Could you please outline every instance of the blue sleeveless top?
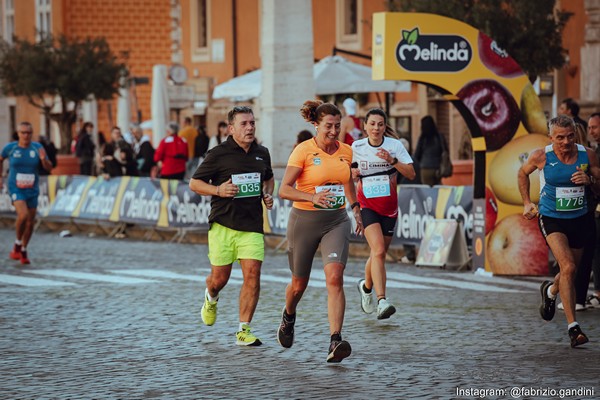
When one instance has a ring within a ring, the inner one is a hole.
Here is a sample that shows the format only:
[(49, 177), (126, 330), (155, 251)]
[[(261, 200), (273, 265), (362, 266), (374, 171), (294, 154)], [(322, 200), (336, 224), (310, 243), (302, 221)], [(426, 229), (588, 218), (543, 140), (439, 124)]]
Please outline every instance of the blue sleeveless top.
[(588, 154), (585, 148), (577, 143), (577, 159), (575, 163), (571, 164), (565, 164), (560, 161), (553, 150), (552, 145), (545, 146), (546, 162), (540, 174), (540, 192), (539, 211), (541, 215), (556, 218), (570, 219), (582, 216), (587, 213), (587, 201), (585, 187), (584, 185), (577, 185), (571, 182), (571, 175), (576, 172), (578, 167), (585, 172), (587, 172), (589, 164)]

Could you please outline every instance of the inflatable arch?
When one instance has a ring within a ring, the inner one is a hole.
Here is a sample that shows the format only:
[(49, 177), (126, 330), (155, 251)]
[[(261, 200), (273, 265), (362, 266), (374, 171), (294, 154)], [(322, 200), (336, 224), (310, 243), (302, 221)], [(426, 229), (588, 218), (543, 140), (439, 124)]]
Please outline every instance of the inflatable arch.
[[(522, 202), (517, 183), (517, 172), (531, 150), (548, 145), (547, 122), (540, 101), (528, 79), (516, 62), (488, 36), (463, 22), (433, 14), (384, 12), (373, 14), (373, 54), (372, 59), (373, 79), (404, 80), (425, 84), (436, 89), (460, 111), (470, 131), (474, 153), (473, 212), (473, 268), (483, 267), (497, 275), (548, 275), (548, 249), (535, 221), (522, 218)], [(539, 201), (539, 179), (537, 171), (530, 177), (532, 201)]]

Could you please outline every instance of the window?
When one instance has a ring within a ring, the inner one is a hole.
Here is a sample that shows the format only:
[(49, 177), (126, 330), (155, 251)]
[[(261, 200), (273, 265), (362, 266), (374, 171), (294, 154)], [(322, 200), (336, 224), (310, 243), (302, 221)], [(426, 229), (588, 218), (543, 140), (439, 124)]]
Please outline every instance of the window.
[(51, 18), (51, 0), (36, 0), (36, 28), (38, 39), (52, 33)]
[(337, 23), (336, 36), (337, 42), (336, 46), (344, 49), (353, 50), (361, 50), (362, 46), (361, 41), (362, 28), (361, 30), (362, 8), (362, 0), (337, 0), (337, 10), (336, 14), (337, 18)]
[(210, 0), (192, 0), (190, 3), (190, 24), (192, 62), (206, 62), (210, 61), (210, 51), (209, 47), (210, 39)]
[(2, 34), (5, 40), (10, 44), (12, 44), (13, 36), (15, 32), (14, 21), (14, 0), (4, 0), (3, 5), (2, 14), (3, 18), (2, 25), (3, 27)]

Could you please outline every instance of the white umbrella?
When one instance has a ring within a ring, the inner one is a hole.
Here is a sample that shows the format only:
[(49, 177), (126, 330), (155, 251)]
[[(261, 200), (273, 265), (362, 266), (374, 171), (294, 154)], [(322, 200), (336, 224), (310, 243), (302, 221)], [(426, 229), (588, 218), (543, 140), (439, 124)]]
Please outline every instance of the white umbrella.
[(153, 76), (151, 100), (152, 128), (152, 142), (157, 145), (166, 133), (166, 126), (169, 119), (169, 102), (167, 88), (167, 67), (164, 65), (155, 65), (153, 68)]
[[(404, 81), (376, 81), (372, 79), (372, 73), (370, 67), (355, 63), (337, 55), (325, 57), (314, 65), (313, 70), (317, 95), (331, 94), (375, 92), (410, 92), (410, 82)], [(234, 78), (215, 87), (213, 94), (214, 99), (228, 98), (233, 101), (246, 101), (260, 96), (262, 74), (261, 70), (257, 70)]]
[(233, 101), (246, 101), (260, 96), (261, 90), (261, 84), (262, 74), (261, 70), (256, 70), (234, 78), (215, 87), (213, 93), (213, 99), (229, 98)]
[(411, 89), (410, 82), (404, 81), (394, 81), (372, 80), (372, 69), (364, 65), (352, 62), (343, 57), (335, 55), (326, 57), (315, 64), (313, 70), (316, 87), (316, 95), (352, 93), (385, 92), (410, 92)]

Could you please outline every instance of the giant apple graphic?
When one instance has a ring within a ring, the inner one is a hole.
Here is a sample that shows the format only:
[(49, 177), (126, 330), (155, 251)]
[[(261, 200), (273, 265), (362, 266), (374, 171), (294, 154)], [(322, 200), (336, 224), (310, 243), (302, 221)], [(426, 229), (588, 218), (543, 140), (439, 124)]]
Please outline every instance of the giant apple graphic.
[(485, 139), (487, 151), (494, 151), (499, 149), (511, 140), (518, 128), (521, 117), (519, 107), (510, 92), (502, 85), (495, 80), (485, 79), (472, 81), (466, 84), (457, 94), (464, 104), (474, 117)]
[[(532, 151), (537, 148), (542, 148), (551, 142), (546, 135), (536, 134), (530, 134), (518, 137), (507, 144), (497, 153), (489, 165), (488, 174), (488, 181), (493, 192), (498, 200), (504, 203), (515, 205), (523, 205), (522, 199), (519, 191), (517, 174), (520, 168), (527, 159)], [(540, 185), (539, 180), (539, 171), (535, 170), (529, 177), (530, 181), (530, 199), (536, 204), (539, 200)]]
[(492, 272), (499, 275), (547, 275), (549, 271), (548, 266), (548, 248), (538, 226), (537, 218), (530, 220), (525, 219), (521, 214), (512, 214), (500, 220), (491, 233), (488, 239), (486, 255)]
[(498, 206), (494, 195), (490, 188), (486, 186), (485, 193), (486, 212), (485, 219), (485, 233), (486, 235), (494, 228), (496, 221), (498, 213)]
[(524, 126), (529, 133), (536, 133), (547, 134), (548, 132), (547, 119), (540, 100), (531, 84), (529, 82), (524, 88), (520, 100), (522, 120)]
[(511, 78), (522, 75), (524, 74), (521, 68), (512, 57), (510, 57), (506, 51), (498, 46), (496, 41), (493, 40), (483, 33), (479, 32), (478, 39), (478, 43), (479, 55), (482, 62), (487, 68), (499, 76), (507, 78)]

